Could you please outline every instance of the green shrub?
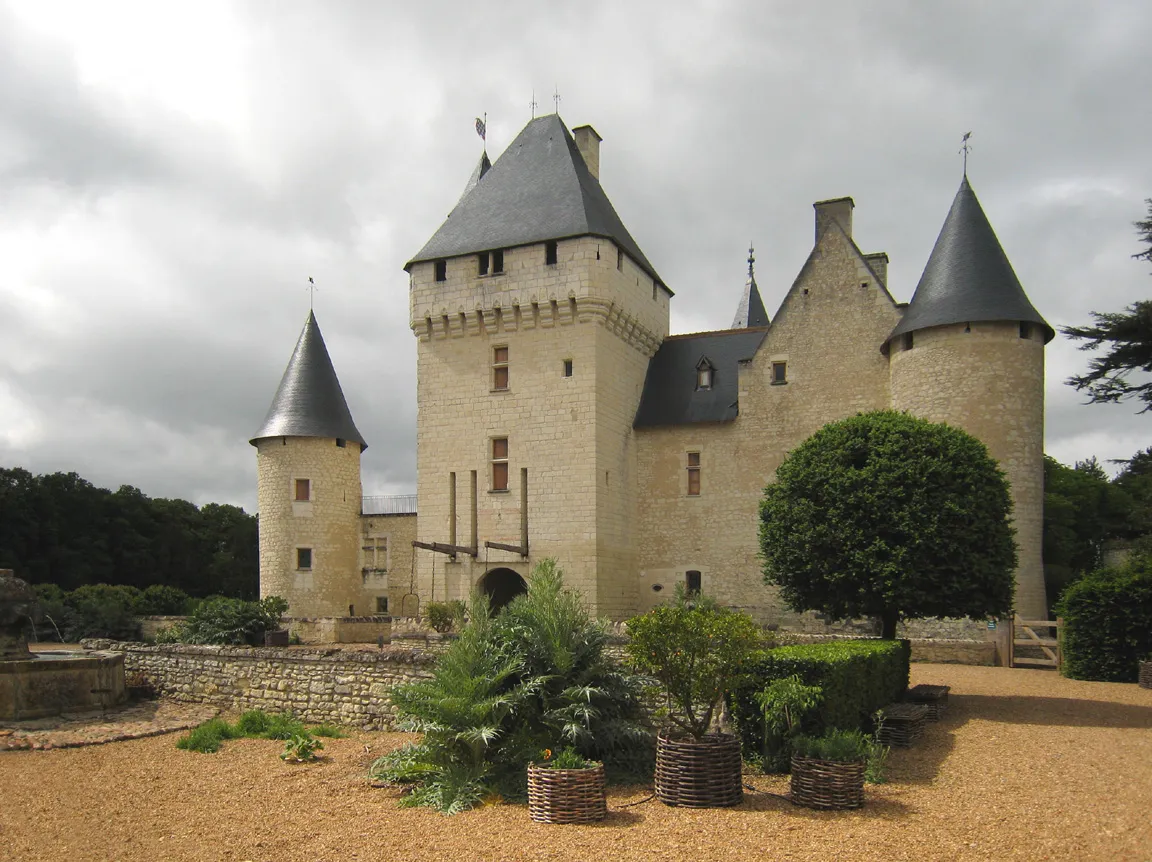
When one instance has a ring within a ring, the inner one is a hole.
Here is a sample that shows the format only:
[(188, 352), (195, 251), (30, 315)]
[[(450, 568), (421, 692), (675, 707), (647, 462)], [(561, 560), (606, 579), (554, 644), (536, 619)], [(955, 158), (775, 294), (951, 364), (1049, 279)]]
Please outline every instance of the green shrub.
[(282, 713), (268, 716), (265, 728), (259, 735), (264, 738), (282, 740), (286, 740), (295, 736), (308, 734), (308, 730), (301, 721), (297, 719), (290, 713)]
[(870, 738), (858, 730), (833, 729), (821, 736), (798, 735), (792, 741), (793, 753), (797, 756), (830, 761), (845, 761), (866, 760), (870, 751)]
[(569, 770), (590, 768), (596, 766), (596, 762), (583, 757), (575, 748), (567, 747), (556, 753), (549, 749), (544, 750), (534, 765), (541, 767)]
[(856, 640), (779, 647), (761, 652), (750, 668), (747, 682), (729, 697), (732, 714), (739, 729), (745, 756), (764, 758), (766, 763), (779, 768), (787, 752), (778, 736), (766, 734), (762, 708), (756, 697), (771, 682), (795, 676), (806, 686), (820, 686), (823, 696), (820, 704), (806, 713), (800, 727), (807, 734), (819, 734), (832, 729), (871, 729), (872, 717), (877, 710), (901, 697), (908, 685), (910, 652), (907, 642), (883, 640)]
[(204, 722), (182, 737), (175, 743), (178, 749), (195, 751), (202, 753), (214, 753), (218, 751), (222, 740), (238, 738), (243, 735), (221, 718), (215, 718)]
[(1135, 682), (1138, 676), (1138, 662), (1152, 657), (1152, 555), (1134, 555), (1123, 566), (1101, 570), (1083, 577), (1068, 588), (1056, 605), (1057, 614), (1063, 618), (1062, 636), (1063, 674), (1076, 679)]
[(761, 691), (755, 694), (756, 703), (760, 706), (763, 715), (762, 744), (760, 752), (760, 765), (764, 771), (786, 771), (791, 752), (791, 741), (800, 731), (807, 716), (817, 708), (823, 699), (822, 689), (818, 686), (805, 686), (797, 674), (785, 678), (772, 681)]
[(679, 590), (677, 600), (628, 621), (629, 642), (627, 648), (631, 663), (637, 670), (658, 680), (662, 687), (665, 718), (699, 740), (708, 731), (714, 713), (725, 695), (748, 679), (753, 657), (763, 641), (760, 629), (747, 614), (718, 606), (715, 601), (705, 597), (689, 597)]
[(430, 601), (425, 607), (425, 612), (428, 623), (436, 632), (444, 633), (462, 628), (465, 619), (466, 607), (464, 602), (456, 600), (441, 602)]
[(327, 738), (344, 738), (347, 734), (339, 727), (335, 725), (325, 723), (311, 727), (309, 731), (313, 736)]
[(139, 609), (139, 613), (143, 615), (184, 615), (190, 612), (191, 597), (182, 590), (168, 585), (160, 584), (153, 584), (143, 590)]
[(177, 631), (166, 634), (164, 641), (158, 636), (157, 641), (166, 643), (177, 642), (204, 644), (258, 645), (263, 643), (264, 632), (279, 628), (281, 617), (289, 605), (283, 598), (273, 596), (257, 601), (248, 601), (223, 597), (212, 597), (201, 602), (184, 625), (174, 627)]
[(301, 762), (316, 760), (316, 752), (323, 749), (323, 743), (319, 740), (306, 733), (291, 735), (286, 741), (284, 750), (279, 757), (284, 761)]
[(257, 709), (244, 712), (237, 721), (236, 727), (239, 732), (248, 737), (261, 736), (267, 732), (270, 724), (270, 716), (262, 710)]

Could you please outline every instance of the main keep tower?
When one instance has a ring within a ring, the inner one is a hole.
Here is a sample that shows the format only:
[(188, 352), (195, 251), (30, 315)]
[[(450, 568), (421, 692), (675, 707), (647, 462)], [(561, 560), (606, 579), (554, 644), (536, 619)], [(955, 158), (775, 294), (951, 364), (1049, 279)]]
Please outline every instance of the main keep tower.
[(289, 601), (289, 617), (343, 617), (370, 613), (359, 563), (361, 494), (360, 463), (362, 451), (367, 447), (352, 418), (314, 314), (310, 312), (266, 417), (251, 443), (257, 450), (260, 571), (260, 597), (278, 595)]
[(632, 425), (649, 361), (668, 332), (670, 292), (614, 210), (600, 183), (600, 137), (590, 125), (570, 131), (556, 114), (533, 119), (490, 168), (485, 155), (449, 218), (410, 262), (410, 324), (418, 345), (418, 546), (416, 568), (420, 594), (426, 599), (464, 598), (477, 586), (500, 605), (521, 589), (531, 564), (553, 556), (597, 613), (613, 616), (631, 613), (636, 604), (636, 455)]
[(890, 357), (892, 407), (935, 421), (946, 422), (967, 431), (983, 441), (1004, 470), (1010, 482), (1019, 559), (1016, 574), (1016, 611), (1037, 620), (1047, 616), (1042, 554), (1044, 404), (1044, 345), (1054, 337), (1054, 331), (1030, 302), (965, 175), (909, 305), (882, 348)]

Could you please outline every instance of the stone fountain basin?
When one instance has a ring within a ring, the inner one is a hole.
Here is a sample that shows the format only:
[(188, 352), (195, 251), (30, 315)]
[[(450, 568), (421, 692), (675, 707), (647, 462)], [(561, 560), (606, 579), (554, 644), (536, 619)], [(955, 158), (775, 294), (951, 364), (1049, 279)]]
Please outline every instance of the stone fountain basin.
[(56, 715), (66, 712), (100, 709), (122, 703), (126, 697), (123, 654), (109, 651), (44, 651), (30, 654), (30, 658), (0, 661), (0, 721), (26, 720)]

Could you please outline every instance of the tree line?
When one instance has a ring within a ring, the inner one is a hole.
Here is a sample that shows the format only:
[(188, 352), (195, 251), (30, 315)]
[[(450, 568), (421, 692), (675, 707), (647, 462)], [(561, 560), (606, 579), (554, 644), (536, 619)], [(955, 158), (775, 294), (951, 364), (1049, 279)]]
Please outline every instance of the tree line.
[(237, 506), (210, 503), (200, 507), (181, 499), (151, 498), (135, 487), (123, 485), (115, 492), (95, 486), (73, 472), (35, 475), (21, 468), (0, 468), (0, 568), (8, 568), (31, 584), (54, 584), (67, 591), (94, 584), (126, 585), (141, 589), (160, 584), (178, 588), (193, 597), (219, 595), (250, 599), (257, 597), (259, 570), (257, 518)]

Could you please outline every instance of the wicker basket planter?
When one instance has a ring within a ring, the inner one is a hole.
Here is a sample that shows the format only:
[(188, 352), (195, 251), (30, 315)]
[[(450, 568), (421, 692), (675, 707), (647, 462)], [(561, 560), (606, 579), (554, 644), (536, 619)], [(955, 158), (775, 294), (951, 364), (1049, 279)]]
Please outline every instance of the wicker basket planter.
[(915, 703), (895, 703), (882, 708), (883, 718), (877, 734), (877, 740), (884, 745), (899, 747), (910, 747), (923, 733), (929, 710), (928, 705)]
[(691, 737), (671, 737), (662, 733), (658, 735), (655, 780), (656, 798), (667, 805), (700, 808), (735, 806), (743, 800), (740, 741), (732, 734), (710, 734), (698, 740)]
[(1138, 686), (1143, 688), (1152, 689), (1152, 660), (1139, 662)]
[(531, 819), (538, 822), (558, 824), (575, 824), (596, 822), (603, 819), (607, 814), (604, 769), (602, 764), (580, 769), (562, 769), (530, 764), (528, 768), (528, 790), (529, 808)]
[(815, 809), (854, 809), (862, 806), (865, 765), (865, 760), (849, 761), (827, 761), (793, 755), (791, 762), (791, 799), (794, 804)]
[(919, 684), (909, 689), (904, 698), (906, 702), (922, 704), (929, 708), (927, 716), (928, 721), (939, 721), (947, 707), (950, 686)]

